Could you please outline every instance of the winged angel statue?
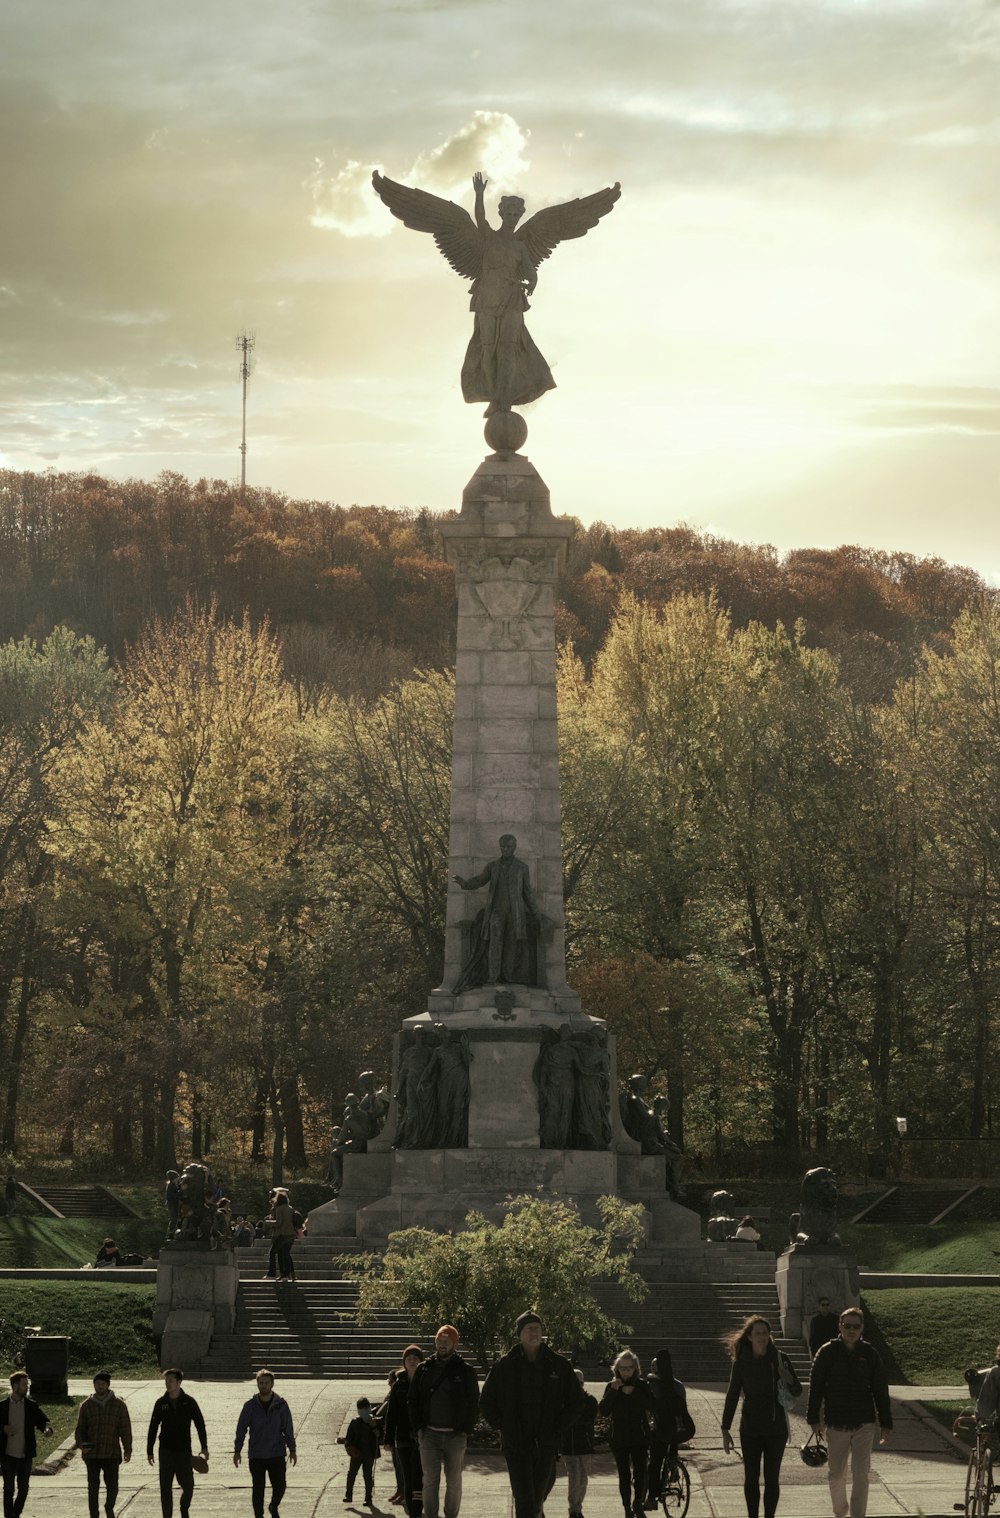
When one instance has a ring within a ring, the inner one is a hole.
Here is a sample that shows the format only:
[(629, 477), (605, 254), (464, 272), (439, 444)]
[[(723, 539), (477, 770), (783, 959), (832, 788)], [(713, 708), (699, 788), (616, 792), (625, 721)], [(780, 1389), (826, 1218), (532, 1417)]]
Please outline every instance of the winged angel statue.
[(561, 241), (581, 237), (612, 209), (620, 194), (620, 184), (538, 212), (519, 228), (525, 202), (517, 196), (503, 196), (497, 204), (502, 225), (497, 230), (488, 223), (485, 210), (486, 178), (480, 173), (474, 174), (475, 222), (461, 206), (428, 192), (395, 182), (375, 171), (373, 187), (392, 213), (409, 228), (429, 233), (453, 269), (472, 282), (470, 307), (474, 314), (474, 329), (462, 368), (462, 389), (465, 402), (488, 402), (486, 417), (531, 402), (556, 385), (548, 365), (528, 333), (523, 316), (537, 281), (537, 269)]

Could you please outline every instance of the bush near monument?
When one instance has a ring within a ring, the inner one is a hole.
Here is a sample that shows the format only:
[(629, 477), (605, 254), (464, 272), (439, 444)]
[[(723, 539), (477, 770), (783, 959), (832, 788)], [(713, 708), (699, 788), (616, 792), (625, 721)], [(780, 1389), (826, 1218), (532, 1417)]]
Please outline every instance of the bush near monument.
[(516, 1317), (529, 1306), (543, 1317), (552, 1346), (565, 1352), (583, 1350), (603, 1355), (620, 1345), (630, 1329), (603, 1311), (591, 1289), (597, 1280), (618, 1283), (633, 1302), (642, 1301), (648, 1290), (631, 1265), (643, 1233), (643, 1207), (612, 1197), (600, 1197), (601, 1228), (587, 1227), (574, 1204), (524, 1195), (507, 1200), (503, 1222), (496, 1224), (477, 1212), (469, 1212), (463, 1232), (452, 1235), (416, 1228), (390, 1234), (385, 1256), (342, 1256), (334, 1262), (360, 1284), (355, 1318), (361, 1326), (380, 1310), (405, 1311), (428, 1339), (442, 1322), (454, 1322), (485, 1374), (514, 1341)]

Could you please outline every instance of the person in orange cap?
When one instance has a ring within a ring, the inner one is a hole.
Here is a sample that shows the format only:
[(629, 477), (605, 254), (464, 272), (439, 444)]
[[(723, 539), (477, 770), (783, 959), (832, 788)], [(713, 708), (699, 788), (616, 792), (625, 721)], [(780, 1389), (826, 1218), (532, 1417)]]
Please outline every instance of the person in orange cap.
[(441, 1468), (445, 1476), (444, 1518), (458, 1518), (462, 1492), (462, 1474), (468, 1438), (475, 1428), (479, 1405), (479, 1387), (474, 1369), (455, 1351), (459, 1340), (458, 1330), (452, 1324), (443, 1324), (435, 1335), (435, 1355), (417, 1366), (410, 1384), (407, 1401), (411, 1427), (417, 1437), (423, 1474), (423, 1518), (439, 1518)]

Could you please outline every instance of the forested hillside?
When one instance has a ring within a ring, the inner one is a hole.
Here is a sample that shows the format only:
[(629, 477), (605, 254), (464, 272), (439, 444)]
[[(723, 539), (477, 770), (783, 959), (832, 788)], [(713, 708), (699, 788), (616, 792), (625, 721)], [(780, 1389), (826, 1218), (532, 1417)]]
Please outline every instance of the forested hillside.
[[(160, 1167), (190, 1153), (280, 1150), (295, 1169), (323, 1155), (330, 1119), (357, 1072), (369, 1064), (388, 1076), (392, 1034), (441, 975), (452, 702), (453, 581), (429, 514), (307, 503), (164, 476), (156, 484), (6, 473), (0, 485), (0, 1150), (55, 1144)], [(707, 539), (682, 528), (637, 532), (578, 528), (562, 590), (561, 728), (566, 890), (572, 982), (619, 1036), (619, 1068), (644, 1069), (669, 1100), (671, 1129), (687, 1148), (723, 1164), (772, 1143), (791, 1167), (805, 1151), (866, 1151), (887, 1140), (894, 1112), (907, 1112), (914, 1134), (979, 1137), (991, 1131), (1000, 963), (1000, 607), (972, 571), (853, 549), (788, 554)]]

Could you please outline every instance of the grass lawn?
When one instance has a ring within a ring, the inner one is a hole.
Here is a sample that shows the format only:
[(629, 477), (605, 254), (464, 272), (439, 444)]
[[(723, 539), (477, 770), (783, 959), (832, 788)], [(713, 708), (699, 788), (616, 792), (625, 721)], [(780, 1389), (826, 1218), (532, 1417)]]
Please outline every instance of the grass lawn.
[(908, 1383), (933, 1386), (962, 1384), (965, 1368), (991, 1364), (1000, 1335), (996, 1289), (987, 1287), (955, 1288), (935, 1287), (878, 1290), (865, 1293), (863, 1302), (889, 1345)]
[[(121, 1376), (157, 1374), (159, 1367), (151, 1326), (155, 1289), (152, 1285), (116, 1285), (105, 1282), (17, 1281), (5, 1280), (2, 1287), (2, 1326), (13, 1325), (17, 1330), (27, 1325), (41, 1325), (44, 1334), (69, 1334), (69, 1369), (71, 1375), (92, 1375), (100, 1367)], [(6, 1378), (13, 1366), (6, 1364), (0, 1366), (0, 1373)]]
[(841, 1225), (838, 1230), (843, 1242), (857, 1258), (861, 1269), (890, 1272), (977, 1273), (1000, 1274), (1000, 1260), (994, 1252), (1000, 1245), (1000, 1231), (994, 1221), (967, 1220), (937, 1225)]
[(0, 1219), (0, 1267), (8, 1269), (45, 1268), (76, 1268), (93, 1263), (101, 1243), (106, 1236), (114, 1237), (122, 1252), (147, 1254), (158, 1249), (163, 1230), (153, 1234), (149, 1223), (140, 1220), (79, 1218), (56, 1219), (40, 1214), (27, 1215), (19, 1213), (12, 1218)]

